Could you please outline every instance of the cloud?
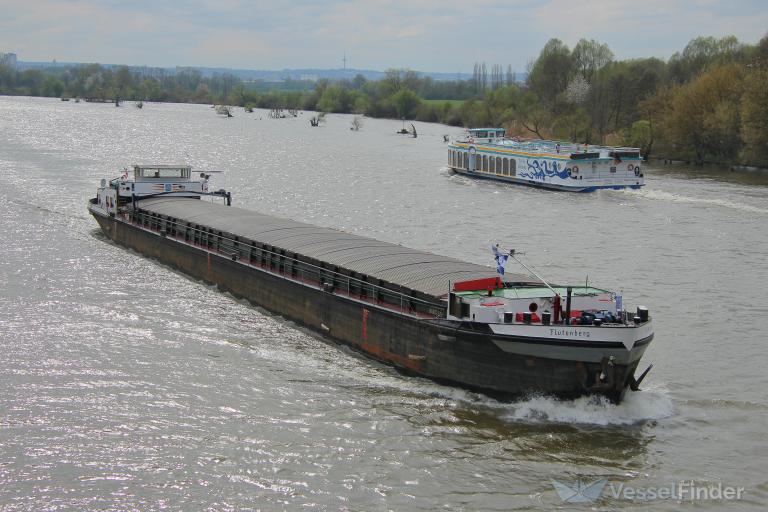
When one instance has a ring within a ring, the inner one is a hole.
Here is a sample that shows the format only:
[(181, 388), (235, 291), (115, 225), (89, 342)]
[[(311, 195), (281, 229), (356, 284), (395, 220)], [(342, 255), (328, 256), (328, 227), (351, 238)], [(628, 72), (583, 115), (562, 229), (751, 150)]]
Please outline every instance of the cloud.
[(691, 0), (675, 2), (664, 0), (596, 0), (586, 3), (561, 0), (409, 0), (298, 0), (277, 4), (272, 2), (235, 0), (120, 1), (116, 0), (0, 0), (0, 51), (15, 51), (21, 60), (57, 60), (164, 66), (183, 65), (271, 68), (296, 67), (340, 67), (344, 52), (353, 67), (380, 69), (399, 67), (435, 71), (471, 71), (474, 61), (508, 64), (521, 71), (550, 38), (558, 37), (572, 47), (581, 37), (607, 43), (618, 59), (654, 56), (665, 58), (682, 49), (693, 37), (735, 35), (742, 41), (754, 43), (766, 33), (768, 13), (761, 0)]

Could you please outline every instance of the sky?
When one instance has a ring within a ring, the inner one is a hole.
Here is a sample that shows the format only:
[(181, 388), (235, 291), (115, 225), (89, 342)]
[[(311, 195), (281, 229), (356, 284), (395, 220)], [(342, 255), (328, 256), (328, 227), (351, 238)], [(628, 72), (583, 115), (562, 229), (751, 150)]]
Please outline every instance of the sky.
[(475, 62), (506, 65), (523, 72), (550, 38), (558, 38), (571, 47), (581, 38), (594, 39), (609, 46), (618, 60), (651, 56), (666, 59), (696, 37), (734, 35), (742, 42), (753, 44), (768, 33), (768, 0), (352, 0), (303, 0), (275, 2), (235, 0), (0, 0), (0, 52), (14, 52), (22, 61), (91, 62), (165, 67), (194, 66), (250, 69), (341, 68), (345, 54), (347, 68), (382, 70), (390, 68), (406, 68), (423, 71), (471, 73)]

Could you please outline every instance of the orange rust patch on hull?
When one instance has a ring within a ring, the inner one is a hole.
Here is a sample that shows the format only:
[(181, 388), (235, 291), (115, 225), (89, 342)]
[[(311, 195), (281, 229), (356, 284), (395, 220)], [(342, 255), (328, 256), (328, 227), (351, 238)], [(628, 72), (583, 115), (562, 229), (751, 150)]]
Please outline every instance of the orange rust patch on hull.
[(406, 368), (413, 371), (420, 371), (422, 366), (423, 359), (412, 359), (406, 356), (402, 356), (385, 350), (377, 345), (367, 343), (363, 343), (359, 346), (362, 350), (382, 360), (388, 361), (398, 366)]

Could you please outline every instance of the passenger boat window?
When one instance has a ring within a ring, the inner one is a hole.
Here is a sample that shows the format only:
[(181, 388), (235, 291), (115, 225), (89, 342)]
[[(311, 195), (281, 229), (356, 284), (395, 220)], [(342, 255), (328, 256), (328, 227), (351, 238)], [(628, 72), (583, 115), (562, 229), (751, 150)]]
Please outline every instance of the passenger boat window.
[(516, 174), (516, 160), (514, 159), (510, 159), (510, 174), (511, 176), (515, 176)]
[(502, 166), (501, 157), (496, 157), (496, 173), (498, 174), (502, 174)]
[(490, 158), (489, 167), (489, 172), (494, 173), (495, 173), (495, 167), (496, 169), (495, 163), (495, 159), (492, 155)]
[(467, 153), (463, 153), (463, 159), (462, 168), (467, 169), (468, 169), (468, 155)]
[(483, 155), (482, 160), (482, 171), (488, 172), (488, 159), (487, 155)]
[(509, 175), (509, 159), (505, 158), (503, 160), (503, 174), (505, 175)]

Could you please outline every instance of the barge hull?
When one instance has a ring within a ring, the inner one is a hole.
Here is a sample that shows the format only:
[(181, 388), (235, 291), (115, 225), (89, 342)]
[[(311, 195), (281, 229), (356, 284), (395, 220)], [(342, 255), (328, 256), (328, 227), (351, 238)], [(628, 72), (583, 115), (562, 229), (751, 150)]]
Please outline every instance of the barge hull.
[(310, 328), (320, 334), (347, 345), (406, 373), (426, 377), (441, 383), (455, 385), (503, 399), (510, 399), (534, 393), (570, 398), (588, 394), (601, 394), (615, 402), (621, 401), (638, 363), (641, 353), (624, 364), (611, 365), (611, 378), (608, 384), (597, 382), (595, 377), (606, 370), (605, 363), (556, 359), (506, 351), (495, 344), (493, 331), (476, 330), (460, 322), (411, 316), (360, 299), (327, 291), (321, 287), (295, 281), (230, 257), (185, 242), (111, 216), (105, 216), (91, 207), (91, 212), (104, 232), (111, 240), (191, 276), (202, 280), (260, 307)]

